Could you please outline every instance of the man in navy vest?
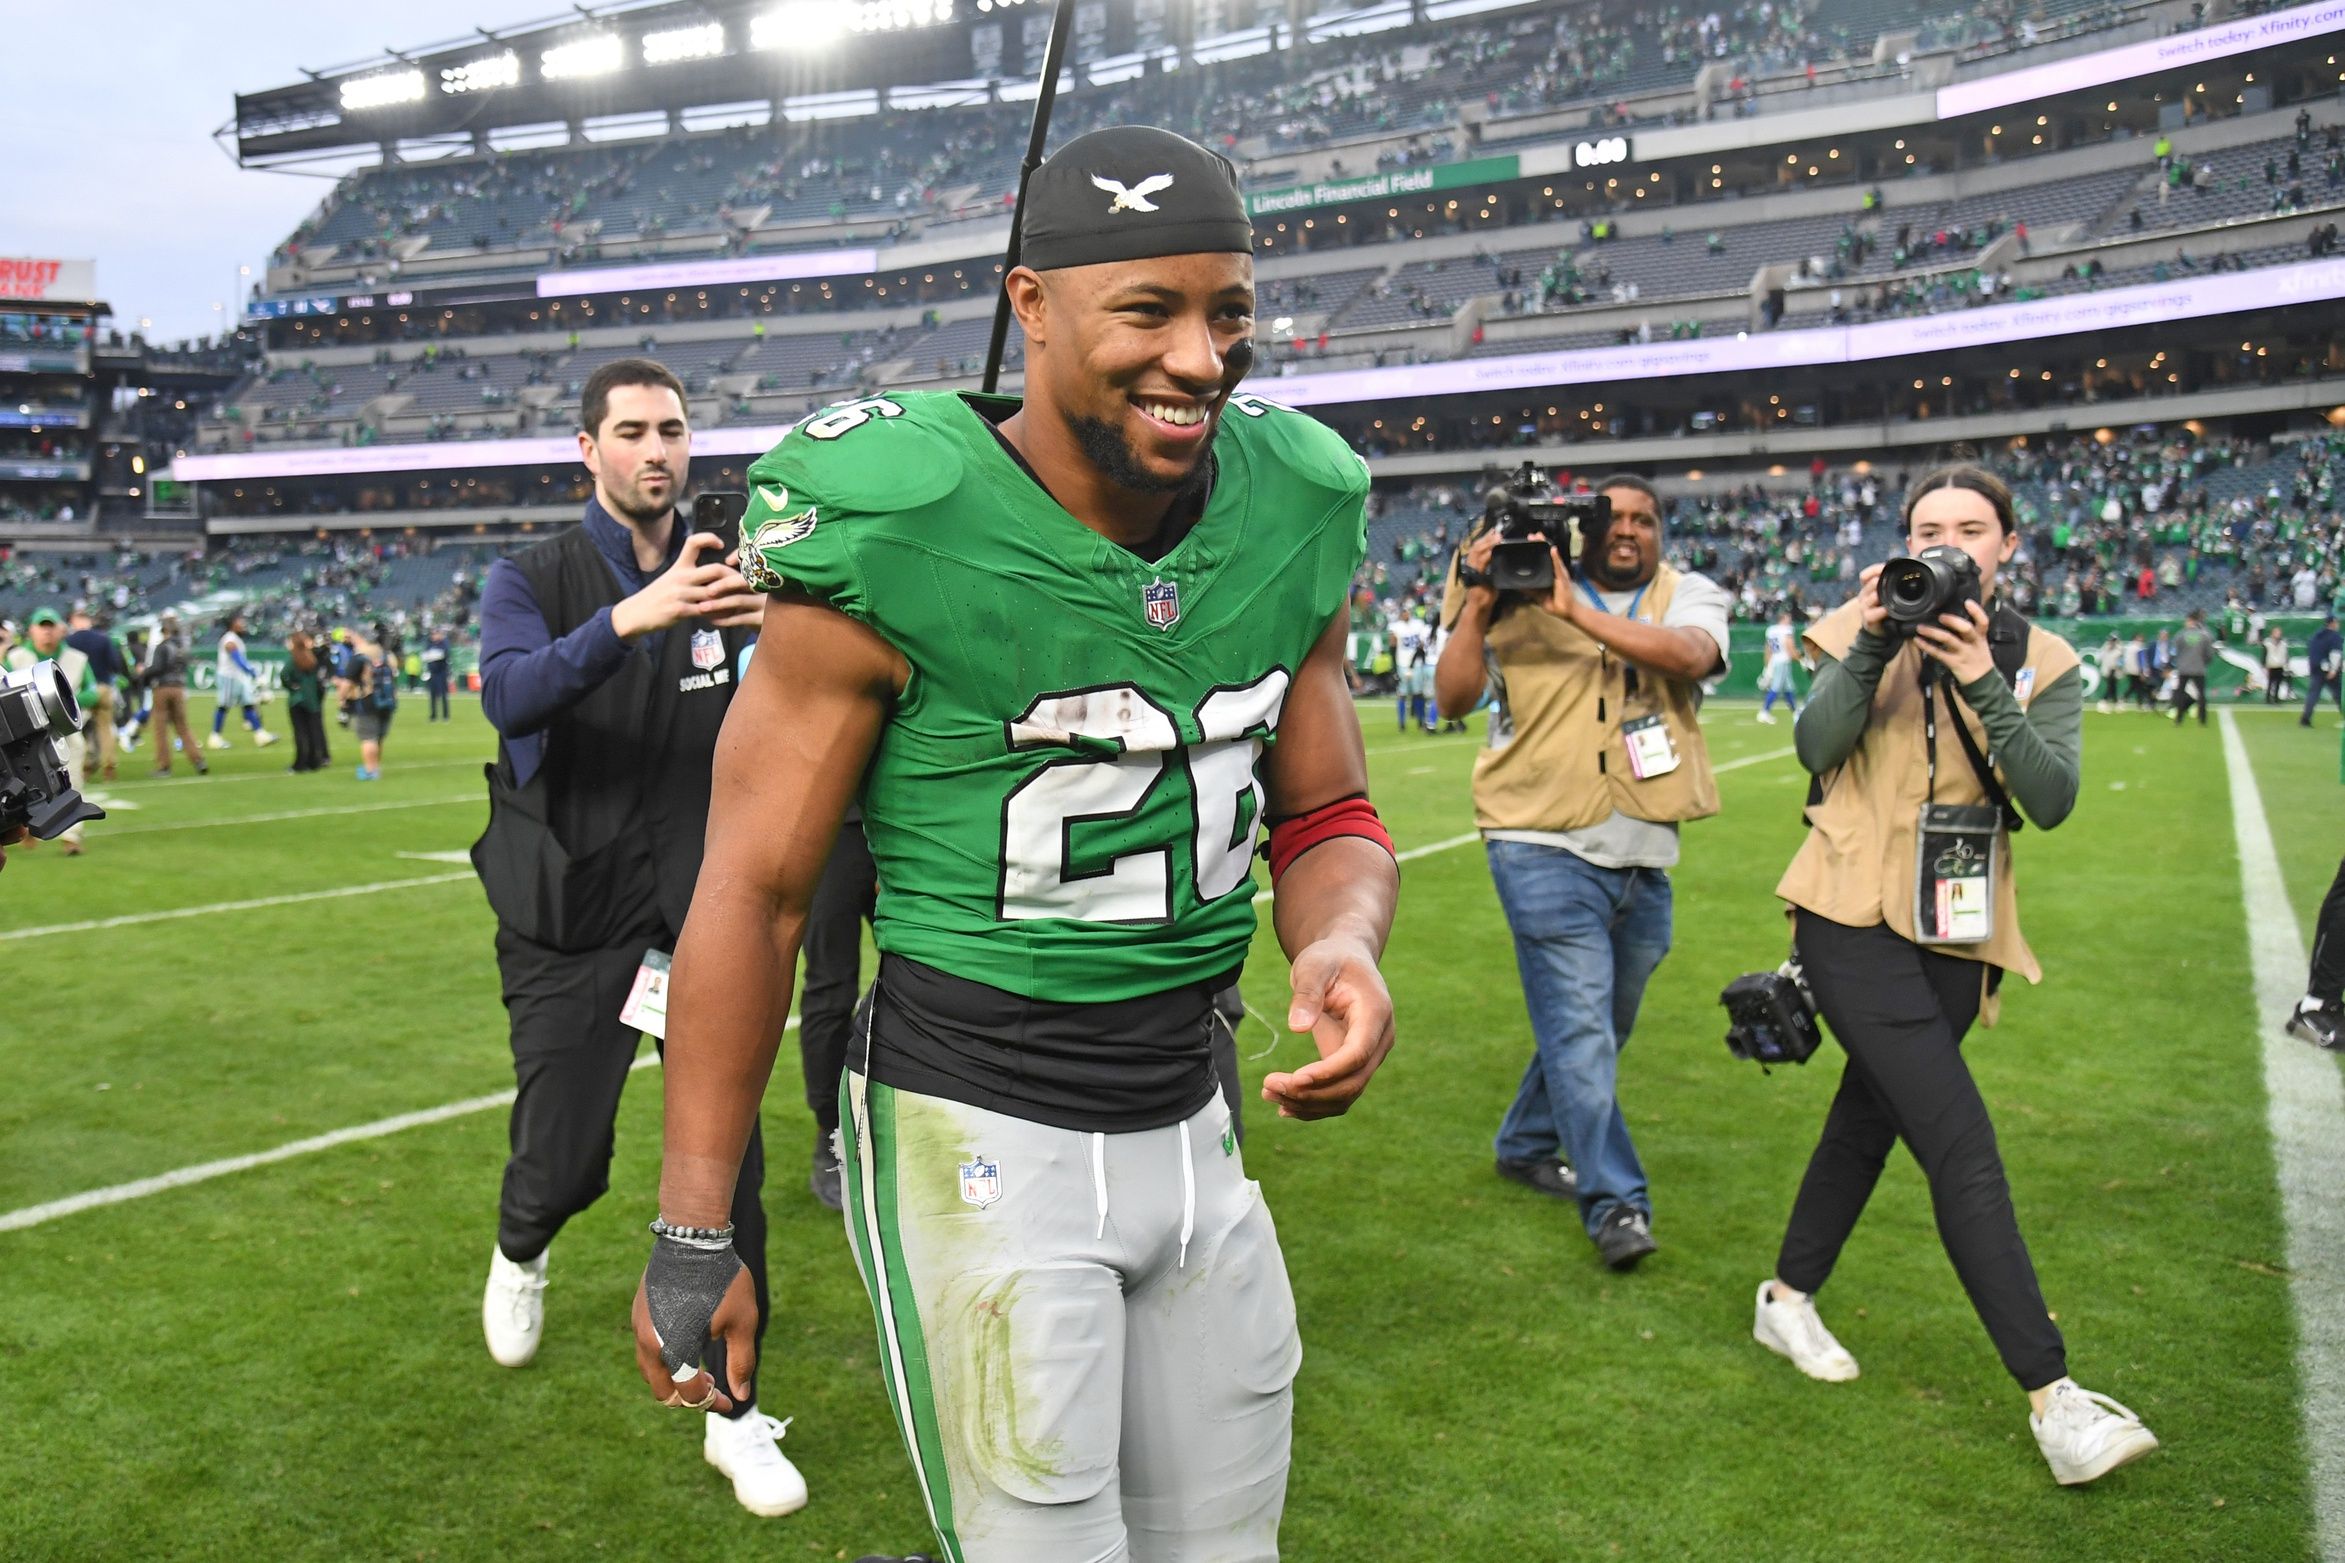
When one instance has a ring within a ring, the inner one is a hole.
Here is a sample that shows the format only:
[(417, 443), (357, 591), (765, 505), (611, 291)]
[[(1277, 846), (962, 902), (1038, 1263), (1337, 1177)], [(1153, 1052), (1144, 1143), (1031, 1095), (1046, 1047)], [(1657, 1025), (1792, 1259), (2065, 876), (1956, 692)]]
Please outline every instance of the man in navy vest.
[[(606, 1191), (617, 1102), (638, 1050), (641, 997), (659, 991), (699, 873), (714, 746), (766, 599), (747, 586), (718, 536), (690, 533), (677, 503), (689, 473), (690, 437), (684, 388), (667, 368), (631, 357), (597, 368), (583, 388), (579, 450), (596, 486), (580, 525), (492, 566), (481, 601), (482, 706), (502, 742), (488, 774), (492, 820), (472, 854), (498, 921), (497, 950), (517, 1078), (496, 1245), (483, 1302), (484, 1333), (495, 1361), (517, 1368), (535, 1356), (542, 1330), (548, 1246), (563, 1224)], [(705, 1421), (704, 1452), (752, 1512), (778, 1516), (805, 1504), (806, 1484), (777, 1446), (782, 1424), (747, 1403)], [(733, 1199), (734, 1245), (754, 1275), (761, 1330), (770, 1310), (766, 1283), (762, 1145), (753, 1137)]]

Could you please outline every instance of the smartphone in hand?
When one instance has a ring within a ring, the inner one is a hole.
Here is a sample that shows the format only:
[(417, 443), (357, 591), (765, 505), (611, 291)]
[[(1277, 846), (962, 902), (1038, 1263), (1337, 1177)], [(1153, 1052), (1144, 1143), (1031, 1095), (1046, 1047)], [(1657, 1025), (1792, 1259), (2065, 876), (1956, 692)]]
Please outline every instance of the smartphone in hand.
[(703, 491), (694, 499), (692, 529), (693, 533), (712, 533), (722, 540), (716, 555), (720, 558), (729, 556), (741, 545), (740, 523), (747, 510), (747, 493), (732, 491)]

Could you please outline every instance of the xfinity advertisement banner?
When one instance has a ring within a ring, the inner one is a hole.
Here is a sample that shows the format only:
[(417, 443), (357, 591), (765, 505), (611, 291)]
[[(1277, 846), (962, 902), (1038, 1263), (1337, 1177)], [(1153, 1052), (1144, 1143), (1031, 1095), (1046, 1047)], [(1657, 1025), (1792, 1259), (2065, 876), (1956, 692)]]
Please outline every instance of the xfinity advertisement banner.
[[(1260, 379), (1250, 386), (1282, 404), (1305, 407), (1878, 360), (2345, 298), (2345, 258), (1911, 318), (1845, 326)], [(568, 437), (273, 451), (179, 458), (170, 476), (189, 481), (450, 470), (495, 466), (568, 464), (577, 461), (575, 438)], [(787, 425), (730, 425), (694, 432), (697, 455), (754, 455), (769, 449)]]
[(2316, 4), (2246, 18), (2169, 37), (2154, 39), (1946, 86), (1937, 92), (1937, 116), (1948, 119), (2235, 55), (2345, 30), (2345, 0), (2323, 0)]
[(0, 256), (0, 300), (87, 302), (95, 299), (94, 260), (23, 256)]

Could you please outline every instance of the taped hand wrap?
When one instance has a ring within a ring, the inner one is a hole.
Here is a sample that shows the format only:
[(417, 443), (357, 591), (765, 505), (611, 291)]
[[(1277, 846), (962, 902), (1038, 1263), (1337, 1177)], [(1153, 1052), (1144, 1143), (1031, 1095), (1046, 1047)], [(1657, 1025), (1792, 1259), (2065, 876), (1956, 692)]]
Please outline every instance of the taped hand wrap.
[(662, 1360), (672, 1374), (687, 1367), (697, 1368), (705, 1358), (710, 1324), (734, 1277), (745, 1267), (731, 1246), (711, 1250), (663, 1236), (657, 1237), (644, 1277), (645, 1296), (651, 1319), (660, 1339)]

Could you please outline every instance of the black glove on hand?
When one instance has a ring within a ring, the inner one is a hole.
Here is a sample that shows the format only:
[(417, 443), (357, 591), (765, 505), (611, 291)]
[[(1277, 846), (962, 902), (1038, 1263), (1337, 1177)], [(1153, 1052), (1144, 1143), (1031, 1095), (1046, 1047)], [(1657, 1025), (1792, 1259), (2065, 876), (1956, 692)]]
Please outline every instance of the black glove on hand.
[(705, 1358), (711, 1321), (733, 1280), (745, 1267), (731, 1245), (712, 1250), (666, 1236), (658, 1236), (644, 1275), (645, 1299), (661, 1344), (662, 1361), (672, 1374), (687, 1367), (698, 1368)]

